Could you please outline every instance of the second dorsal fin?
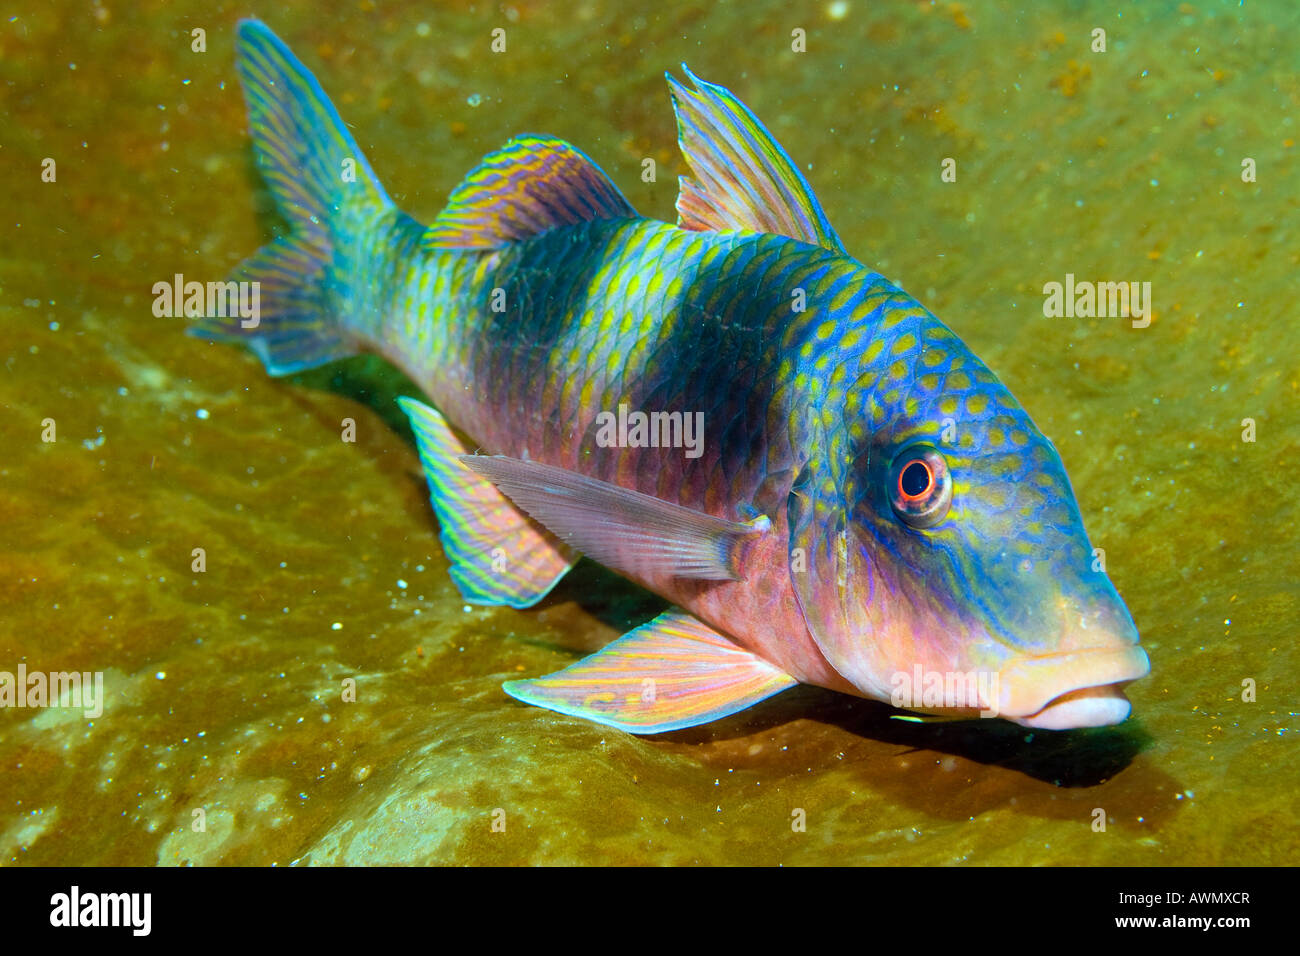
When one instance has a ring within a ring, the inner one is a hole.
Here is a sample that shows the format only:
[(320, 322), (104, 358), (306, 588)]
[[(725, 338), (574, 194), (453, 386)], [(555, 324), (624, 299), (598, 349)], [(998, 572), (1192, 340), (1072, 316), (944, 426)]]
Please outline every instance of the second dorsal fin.
[(677, 120), (680, 147), (695, 177), (681, 177), (677, 206), (680, 227), (694, 231), (741, 230), (782, 235), (842, 253), (843, 247), (805, 178), (767, 129), (742, 102), (724, 88), (701, 80), (682, 64), (693, 90), (667, 73)]
[(636, 217), (636, 212), (600, 168), (582, 152), (565, 141), (548, 136), (524, 135), (515, 137), (482, 160), (453, 191), (446, 206), (422, 238), (424, 247), (495, 248), (562, 226), (597, 219)]

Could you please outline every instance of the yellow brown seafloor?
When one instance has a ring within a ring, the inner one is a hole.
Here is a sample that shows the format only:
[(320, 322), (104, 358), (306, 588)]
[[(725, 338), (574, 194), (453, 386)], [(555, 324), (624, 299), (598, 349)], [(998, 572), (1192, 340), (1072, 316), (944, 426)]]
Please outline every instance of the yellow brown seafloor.
[[(184, 3), (155, 16), (106, 3), (37, 5), (0, 24), (0, 206), (0, 326), (5, 330), (0, 395), (0, 670), (104, 670), (109, 700), (98, 720), (68, 710), (0, 711), (0, 863), (358, 863), (1295, 863), (1300, 849), (1295, 675), (1300, 672), (1295, 535), (1300, 329), (1295, 317), (1298, 80), (1293, 66), (1300, 16), (1291, 3), (1038, 7), (820, 4), (793, 15), (782, 2), (716, 8), (588, 2), (555, 14), (537, 6), (350, 5), (333, 17), (296, 3), (269, 22), (318, 74), (399, 203), (426, 221), (478, 157), (518, 131), (554, 132), (586, 149), (645, 213), (670, 218), (679, 163), (662, 71), (681, 62), (742, 95), (802, 163), (848, 247), (941, 315), (1000, 374), (1063, 453), (1092, 537), (1144, 635), (1154, 672), (1130, 689), (1137, 717), (1119, 729), (1056, 735), (996, 724), (920, 726), (889, 720), (886, 708), (804, 688), (715, 726), (645, 740), (514, 703), (499, 690), (505, 678), (550, 672), (654, 613), (659, 603), (598, 569), (585, 566), (537, 611), (466, 609), (448, 579), (414, 452), (390, 399), (407, 384), (368, 358), (287, 381), (270, 381), (249, 354), (182, 337), (182, 321), (152, 316), (150, 286), (175, 274), (215, 280), (264, 241), (271, 224), (249, 160), (227, 17)], [(1155, 320), (1139, 331), (1120, 319), (1045, 319), (1041, 286), (1065, 276), (1152, 282)], [(507, 29), (507, 53), (488, 51), (492, 28)], [(942, 158), (958, 160), (957, 183), (939, 181)], [(1090, 52), (1092, 28), (1108, 30), (1108, 52)], [(639, 180), (645, 156), (660, 163), (656, 184)], [(357, 420), (356, 444), (338, 440), (343, 417)], [(808, 53), (790, 51), (792, 29), (807, 29)], [(1242, 158), (1256, 159), (1258, 183), (1241, 182)], [(207, 29), (207, 52), (191, 51), (191, 29)], [(40, 182), (42, 158), (57, 160), (56, 182)], [(1255, 419), (1259, 441), (1242, 443), (1242, 418)], [(39, 441), (44, 418), (57, 421), (57, 442)], [(189, 570), (196, 547), (207, 550), (207, 572)], [(344, 679), (356, 679), (357, 701), (341, 700)]]

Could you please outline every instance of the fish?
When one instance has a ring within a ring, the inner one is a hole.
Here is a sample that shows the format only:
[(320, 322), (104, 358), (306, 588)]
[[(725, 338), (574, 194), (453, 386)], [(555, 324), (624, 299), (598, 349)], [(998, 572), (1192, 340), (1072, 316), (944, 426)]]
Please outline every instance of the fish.
[(402, 369), (428, 399), (398, 398), (413, 433), (452, 580), (467, 603), (525, 609), (543, 599), (583, 554), (670, 602), (670, 609), (556, 673), (505, 682), (504, 692), (523, 703), (644, 736), (704, 724), (736, 713), (803, 683), (939, 718), (997, 717), (1030, 728), (1061, 730), (1119, 724), (1132, 710), (1124, 689), (1151, 669), (1132, 617), (1094, 552), (1060, 454), (998, 378), (951, 330), (907, 293), (848, 254), (802, 172), (758, 118), (734, 94), (683, 69), (684, 80), (666, 72), (684, 162), (673, 224), (640, 215), (598, 165), (577, 147), (547, 134), (516, 135), (466, 175), (430, 225), (396, 207), (315, 77), (263, 22), (240, 21), (236, 52), (256, 164), (289, 229), (239, 266), (231, 279), (260, 288), (258, 317), (201, 316), (187, 330), (208, 341), (246, 344), (273, 376), (286, 376), (367, 351)]

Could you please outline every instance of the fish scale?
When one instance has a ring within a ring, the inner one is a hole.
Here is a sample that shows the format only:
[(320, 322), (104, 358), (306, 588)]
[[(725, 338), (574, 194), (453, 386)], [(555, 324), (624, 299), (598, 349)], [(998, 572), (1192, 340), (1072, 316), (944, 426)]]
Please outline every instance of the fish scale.
[[(468, 174), (427, 229), (392, 204), (314, 77), (265, 26), (246, 20), (239, 27), (239, 61), (257, 162), (291, 229), (240, 267), (237, 278), (264, 283), (262, 321), (252, 329), (216, 316), (195, 324), (199, 336), (249, 343), (272, 374), (286, 374), (369, 349), (405, 370), (433, 404), (404, 397), (452, 577), (467, 602), (523, 607), (537, 603), (584, 553), (674, 603), (673, 609), (554, 675), (508, 682), (503, 689), (520, 701), (640, 734), (671, 730), (727, 716), (801, 681), (935, 715), (998, 715), (1030, 727), (1057, 729), (1118, 723), (1131, 709), (1121, 689), (1150, 670), (1131, 618), (1094, 554), (1059, 454), (994, 374), (947, 327), (906, 293), (848, 255), (801, 173), (756, 117), (730, 93), (685, 71), (690, 85), (668, 77), (681, 147), (693, 174), (681, 179), (676, 225), (641, 217), (589, 157), (567, 142), (535, 134), (516, 136)], [(656, 414), (703, 422), (701, 447), (660, 447), (623, 419)]]

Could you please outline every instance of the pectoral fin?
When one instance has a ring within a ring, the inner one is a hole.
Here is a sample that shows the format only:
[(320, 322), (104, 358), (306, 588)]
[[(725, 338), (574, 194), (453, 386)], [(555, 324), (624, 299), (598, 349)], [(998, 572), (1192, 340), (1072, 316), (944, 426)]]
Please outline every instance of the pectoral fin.
[(440, 413), (417, 401), (404, 397), (397, 400), (412, 424), (430, 492), (431, 500), (440, 525), (440, 538), (451, 565), (449, 573), (465, 600), (473, 604), (506, 605), (517, 608), (529, 607), (547, 594), (578, 558), (574, 551), (524, 515), (492, 483), (465, 466), (460, 459), (467, 451)]
[(738, 580), (740, 549), (745, 538), (768, 531), (771, 522), (764, 515), (746, 523), (729, 521), (561, 468), (502, 456), (465, 456), (461, 460), (471, 469), (495, 483), (513, 502), (574, 548), (609, 567), (629, 574), (670, 573), (678, 576), (714, 580)]
[(692, 616), (679, 611), (668, 611), (573, 665), (543, 678), (506, 682), (503, 690), (520, 701), (638, 734), (658, 733), (711, 722), (749, 707), (798, 682), (771, 664), (739, 647)]

